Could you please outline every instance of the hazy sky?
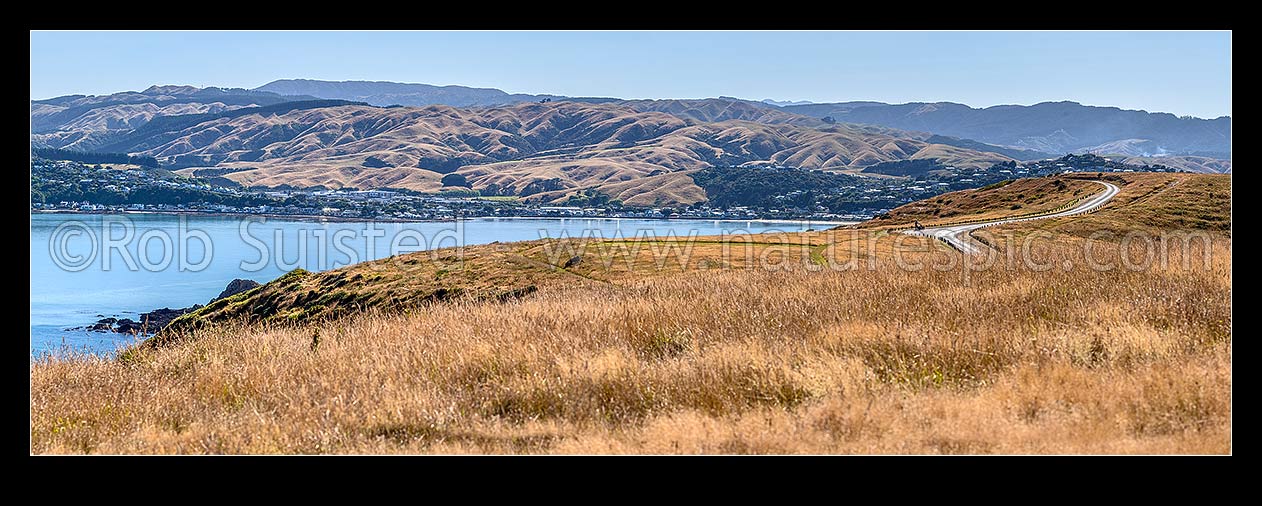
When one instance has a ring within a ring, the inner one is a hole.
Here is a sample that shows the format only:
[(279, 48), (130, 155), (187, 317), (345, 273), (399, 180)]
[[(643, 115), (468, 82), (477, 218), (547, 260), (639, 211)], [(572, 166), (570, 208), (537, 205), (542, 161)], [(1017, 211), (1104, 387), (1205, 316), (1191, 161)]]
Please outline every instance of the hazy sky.
[(391, 81), (493, 87), (512, 92), (631, 98), (698, 98), (724, 95), (751, 99), (804, 100), (819, 102), (874, 100), (886, 102), (953, 101), (977, 107), (1065, 100), (1210, 118), (1231, 114), (1231, 33), (1225, 32), (31, 32), (31, 99), (71, 94), (105, 94), (163, 84), (253, 88), (279, 78)]

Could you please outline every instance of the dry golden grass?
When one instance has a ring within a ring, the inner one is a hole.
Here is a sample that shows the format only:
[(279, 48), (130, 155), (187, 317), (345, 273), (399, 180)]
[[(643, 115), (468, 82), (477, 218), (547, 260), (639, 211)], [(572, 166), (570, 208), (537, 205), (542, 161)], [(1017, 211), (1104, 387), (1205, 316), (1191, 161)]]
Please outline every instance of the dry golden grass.
[[(37, 453), (1207, 453), (1230, 452), (1230, 249), (1222, 238), (1215, 241), (1209, 267), (1199, 261), (1139, 271), (1122, 269), (1101, 273), (1083, 268), (1039, 272), (1017, 266), (975, 272), (926, 270), (911, 273), (884, 261), (871, 270), (754, 269), (695, 271), (630, 286), (594, 284), (541, 292), (522, 300), (441, 304), (401, 315), (365, 314), (320, 325), (214, 326), (172, 346), (140, 351), (126, 361), (89, 358), (41, 360), (32, 367), (31, 451)], [(1035, 252), (1055, 262), (1073, 255), (1052, 243)]]
[(631, 238), (624, 240), (599, 240), (583, 238), (550, 239), (433, 250), (399, 255), (318, 273), (296, 270), (253, 290), (215, 301), (174, 321), (158, 336), (147, 343), (156, 346), (181, 337), (188, 329), (235, 320), (258, 322), (301, 322), (373, 310), (399, 311), (454, 301), (500, 301), (527, 296), (537, 291), (597, 283), (626, 286), (692, 270), (767, 268), (809, 262), (818, 266), (856, 262), (860, 256), (892, 248), (863, 242), (875, 234), (851, 230), (844, 233), (830, 231), (805, 234), (746, 234), (729, 237)]
[(1024, 178), (976, 189), (952, 192), (901, 206), (892, 210), (882, 217), (862, 223), (863, 227), (907, 226), (917, 220), (926, 226), (952, 224), (967, 221), (996, 219), (1016, 215), (1048, 212), (1099, 193), (1102, 189), (1099, 185), (1077, 179), (1058, 177)]
[(1124, 185), (1121, 192), (1099, 212), (1084, 216), (1057, 220), (1043, 228), (1066, 234), (1085, 236), (1101, 231), (1122, 234), (1138, 229), (1148, 231), (1173, 230), (1206, 230), (1230, 233), (1231, 217), (1231, 176), (1223, 174), (1182, 174), (1145, 173), (1141, 174), (1125, 174), (1122, 178)]
[[(938, 241), (871, 228), (748, 237), (749, 245), (708, 238), (692, 241), (538, 241), (467, 248), (465, 260), (453, 267), (445, 253), (420, 253), (276, 282), (226, 304), (212, 324), (154, 346), (131, 349), (119, 360), (75, 356), (39, 359), (32, 366), (31, 452), (46, 453), (1225, 453), (1231, 452), (1231, 300), (1230, 177), (1129, 175), (1116, 201), (1088, 216), (1029, 222), (978, 231), (995, 253), (965, 258)], [(288, 318), (293, 310), (310, 311), (320, 298), (340, 292), (354, 293), (355, 312), (319, 311), (314, 319)], [(1176, 240), (1149, 257), (1152, 242), (1090, 237), (1092, 229), (1171, 234)], [(226, 311), (232, 306), (268, 309), (284, 317), (246, 319), (253, 311)], [(439, 289), (463, 287), (460, 296), (434, 297)], [(538, 287), (524, 296), (498, 296), (525, 286)]]

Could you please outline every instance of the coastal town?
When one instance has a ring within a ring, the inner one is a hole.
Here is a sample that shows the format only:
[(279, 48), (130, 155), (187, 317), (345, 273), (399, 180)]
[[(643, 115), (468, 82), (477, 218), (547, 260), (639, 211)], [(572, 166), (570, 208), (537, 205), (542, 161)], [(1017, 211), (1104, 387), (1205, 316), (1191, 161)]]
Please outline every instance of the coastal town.
[[(698, 178), (710, 201), (689, 205), (627, 206), (617, 201), (573, 197), (565, 203), (542, 203), (520, 196), (482, 196), (475, 190), (460, 188), (425, 194), (404, 189), (245, 188), (221, 177), (186, 177), (169, 171), (131, 165), (90, 164), (73, 161), (36, 158), (32, 162), (32, 212), (124, 213), (129, 212), (194, 213), (233, 215), (265, 215), (354, 220), (417, 221), (480, 217), (595, 217), (622, 218), (864, 220), (906, 203), (953, 191), (981, 187), (1006, 180), (1071, 172), (1178, 172), (1165, 166), (1129, 166), (1093, 154), (1068, 155), (1057, 159), (998, 163), (984, 169), (957, 168), (929, 163), (900, 178), (874, 171), (853, 174), (775, 166), (706, 169), (708, 179)], [(722, 185), (724, 179), (742, 184), (759, 184), (758, 200), (742, 199), (730, 184)]]

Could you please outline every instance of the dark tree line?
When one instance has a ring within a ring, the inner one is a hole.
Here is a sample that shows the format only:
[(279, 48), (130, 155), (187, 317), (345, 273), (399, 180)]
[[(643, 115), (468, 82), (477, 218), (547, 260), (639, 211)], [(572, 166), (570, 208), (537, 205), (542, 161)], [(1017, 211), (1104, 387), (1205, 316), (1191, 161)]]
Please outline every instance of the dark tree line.
[(694, 182), (704, 190), (711, 205), (723, 207), (744, 206), (772, 208), (785, 206), (796, 207), (809, 206), (826, 199), (826, 195), (837, 193), (841, 187), (855, 184), (855, 176), (798, 169), (771, 169), (736, 167), (716, 167), (702, 170), (692, 175)]
[(51, 160), (66, 160), (92, 164), (132, 164), (146, 167), (159, 168), (159, 163), (154, 157), (146, 156), (132, 156), (125, 153), (107, 153), (83, 152), (52, 148), (33, 148), (32, 152), (35, 156)]
[(64, 201), (85, 201), (96, 204), (109, 205), (150, 204), (167, 204), (171, 205), (196, 203), (219, 204), (238, 206), (277, 205), (279, 201), (255, 194), (230, 195), (194, 189), (162, 187), (141, 187), (129, 192), (122, 192), (95, 185), (74, 183), (67, 185), (37, 185), (31, 189), (32, 202), (41, 202), (54, 203)]
[(934, 170), (941, 170), (947, 168), (935, 158), (927, 158), (925, 159), (902, 160), (882, 162), (865, 168), (861, 172), (868, 173), (875, 173), (896, 176), (920, 176)]

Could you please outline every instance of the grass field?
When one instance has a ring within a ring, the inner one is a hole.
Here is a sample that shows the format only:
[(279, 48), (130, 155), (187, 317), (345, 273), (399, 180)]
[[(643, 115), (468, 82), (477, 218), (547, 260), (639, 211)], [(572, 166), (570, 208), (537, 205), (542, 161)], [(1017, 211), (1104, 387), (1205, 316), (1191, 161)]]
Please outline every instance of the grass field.
[[(461, 262), (426, 253), (280, 280), (196, 317), (201, 322), (131, 351), (122, 360), (82, 357), (40, 360), (31, 366), (31, 452), (36, 453), (1225, 453), (1231, 450), (1231, 262), (1229, 176), (1177, 176), (1174, 181), (1128, 175), (1123, 193), (1107, 207), (1087, 217), (1037, 221), (986, 230), (999, 255), (966, 259), (938, 242), (866, 227), (749, 238), (749, 244), (711, 237), (696, 241), (540, 241), (467, 248)], [(1195, 238), (1167, 251), (1161, 261), (1143, 263), (1146, 243), (1089, 237), (1090, 228), (1158, 233), (1191, 232)], [(1042, 235), (1016, 263), (1001, 236), (1029, 237)], [(440, 289), (464, 291), (435, 298)]]
[(1094, 183), (1067, 177), (1046, 177), (1021, 179), (1006, 181), (978, 189), (954, 192), (900, 206), (883, 216), (865, 223), (868, 227), (905, 227), (917, 221), (926, 226), (946, 225), (965, 221), (994, 219), (1014, 215), (1043, 213), (1066, 206), (1100, 192), (1103, 187)]

